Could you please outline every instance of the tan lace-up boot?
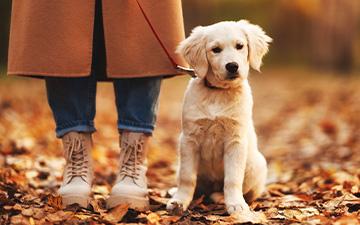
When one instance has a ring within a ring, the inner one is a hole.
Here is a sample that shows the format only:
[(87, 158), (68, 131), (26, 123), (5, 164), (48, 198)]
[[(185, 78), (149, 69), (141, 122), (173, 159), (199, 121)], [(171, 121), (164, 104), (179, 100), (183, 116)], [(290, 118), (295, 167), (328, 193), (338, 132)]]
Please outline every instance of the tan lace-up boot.
[(87, 133), (70, 132), (63, 136), (62, 140), (65, 154), (66, 164), (64, 169), (63, 182), (58, 192), (62, 197), (63, 207), (76, 203), (83, 207), (87, 207), (89, 200), (89, 196), (91, 191), (92, 175), (92, 162), (90, 152), (92, 148), (92, 143), (91, 134)]
[(129, 204), (129, 207), (135, 209), (142, 211), (148, 210), (149, 204), (146, 175), (147, 167), (147, 162), (146, 157), (148, 137), (144, 133), (122, 132), (120, 139), (120, 159), (119, 172), (116, 183), (113, 187), (108, 200), (107, 203), (108, 208), (112, 208), (120, 204)]

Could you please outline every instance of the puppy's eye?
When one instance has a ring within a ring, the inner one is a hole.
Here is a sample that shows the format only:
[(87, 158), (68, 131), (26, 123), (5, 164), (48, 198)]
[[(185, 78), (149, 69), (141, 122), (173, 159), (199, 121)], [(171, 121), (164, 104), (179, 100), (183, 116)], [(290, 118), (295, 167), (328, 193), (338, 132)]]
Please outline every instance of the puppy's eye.
[(243, 48), (243, 44), (236, 44), (236, 49), (241, 50)]
[(216, 47), (211, 50), (215, 53), (219, 53), (223, 50), (219, 47)]

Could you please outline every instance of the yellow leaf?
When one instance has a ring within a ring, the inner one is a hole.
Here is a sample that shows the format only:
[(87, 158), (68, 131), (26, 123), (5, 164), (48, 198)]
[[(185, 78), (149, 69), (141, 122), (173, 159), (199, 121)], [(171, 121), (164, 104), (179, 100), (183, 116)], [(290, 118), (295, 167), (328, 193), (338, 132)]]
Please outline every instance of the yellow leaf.
[(35, 222), (33, 218), (31, 217), (30, 216), (29, 221), (30, 225), (35, 225)]
[(78, 219), (85, 220), (87, 219), (92, 216), (88, 215), (80, 214), (76, 214), (75, 217), (80, 218)]
[(153, 225), (158, 225), (159, 223), (160, 218), (159, 215), (158, 215), (155, 213), (152, 213), (148, 214), (146, 218), (147, 218), (148, 224)]

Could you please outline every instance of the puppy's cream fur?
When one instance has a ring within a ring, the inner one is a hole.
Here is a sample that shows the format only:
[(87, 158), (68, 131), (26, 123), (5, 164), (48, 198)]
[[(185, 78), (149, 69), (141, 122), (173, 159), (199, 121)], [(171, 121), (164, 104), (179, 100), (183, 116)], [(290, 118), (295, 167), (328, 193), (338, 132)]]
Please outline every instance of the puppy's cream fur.
[[(197, 181), (205, 181), (209, 184), (219, 182), (223, 184), (225, 202), (228, 212), (237, 216), (243, 221), (255, 221), (254, 216), (244, 198), (250, 201), (257, 197), (264, 191), (267, 169), (265, 158), (258, 150), (257, 139), (253, 123), (252, 114), (253, 100), (250, 86), (247, 79), (250, 65), (255, 71), (260, 69), (262, 58), (268, 51), (268, 43), (272, 41), (259, 26), (251, 24), (244, 20), (236, 22), (222, 22), (204, 27), (196, 27), (188, 38), (179, 44), (178, 51), (195, 70), (198, 77), (190, 81), (185, 94), (182, 119), (182, 132), (180, 138), (180, 159), (178, 175), (178, 189), (172, 199), (168, 202), (167, 209), (171, 211), (181, 208), (183, 210), (187, 209), (193, 197)], [(229, 80), (229, 72), (226, 68), (226, 63), (238, 63), (237, 78)], [(205, 85), (205, 78), (209, 84), (216, 88), (211, 88)], [(221, 52), (215, 52), (214, 48), (219, 48)]]

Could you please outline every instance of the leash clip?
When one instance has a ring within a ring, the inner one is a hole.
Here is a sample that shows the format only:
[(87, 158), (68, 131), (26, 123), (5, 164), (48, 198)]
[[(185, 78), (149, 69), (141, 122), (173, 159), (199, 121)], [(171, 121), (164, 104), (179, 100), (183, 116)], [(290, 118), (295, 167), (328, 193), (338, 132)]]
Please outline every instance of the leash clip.
[(182, 72), (180, 73), (185, 73), (191, 76), (192, 78), (196, 78), (197, 77), (195, 72), (194, 69), (188, 68), (181, 66), (177, 65), (176, 67), (177, 71)]

